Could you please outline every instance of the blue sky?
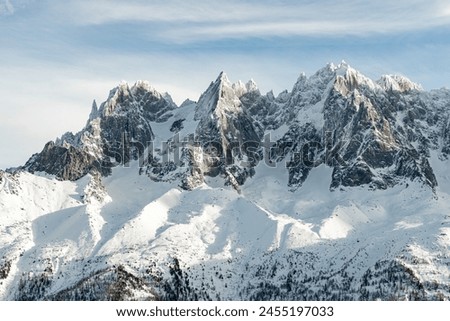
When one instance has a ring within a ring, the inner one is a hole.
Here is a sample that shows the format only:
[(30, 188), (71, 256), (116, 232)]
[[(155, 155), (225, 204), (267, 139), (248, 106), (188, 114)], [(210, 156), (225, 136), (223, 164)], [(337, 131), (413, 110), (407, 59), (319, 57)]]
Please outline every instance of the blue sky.
[(371, 78), (377, 79), (383, 74), (402, 74), (430, 89), (450, 86), (450, 1), (425, 0), (371, 1), (352, 0), (342, 1), (321, 0), (279, 1), (212, 1), (66, 0), (0, 0), (0, 97), (0, 168), (23, 164), (32, 153), (39, 152), (47, 141), (52, 140), (66, 131), (77, 131), (85, 125), (93, 98), (100, 103), (107, 98), (109, 90), (123, 80), (133, 83), (137, 80), (148, 80), (157, 90), (169, 92), (179, 104), (186, 98), (196, 99), (223, 69), (232, 81), (254, 79), (263, 92), (273, 89), (275, 93), (291, 88), (300, 73), (311, 74), (328, 63), (344, 60)]

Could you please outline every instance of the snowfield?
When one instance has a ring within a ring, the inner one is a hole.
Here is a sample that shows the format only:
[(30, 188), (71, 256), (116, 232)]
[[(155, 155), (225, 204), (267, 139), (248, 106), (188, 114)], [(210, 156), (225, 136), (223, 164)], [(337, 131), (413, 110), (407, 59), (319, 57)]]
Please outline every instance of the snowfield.
[[(7, 300), (24, 298), (19, 285), (25, 280), (46, 275), (49, 280), (36, 298), (52, 297), (101, 270), (123, 266), (128, 273), (145, 279), (145, 286), (152, 290), (132, 289), (129, 299), (151, 298), (158, 294), (157, 276), (170, 279), (169, 268), (175, 258), (190, 281), (190, 287), (198, 290), (199, 299), (244, 299), (256, 294), (261, 281), (281, 289), (292, 269), (290, 260), (294, 259), (303, 280), (314, 277), (319, 271), (336, 282), (355, 299), (362, 299), (360, 287), (366, 273), (380, 262), (393, 261), (409, 269), (420, 284), (438, 284), (437, 289), (425, 289), (427, 299), (439, 293), (448, 298), (450, 251), (450, 195), (439, 187), (435, 193), (420, 184), (406, 183), (391, 189), (370, 191), (363, 187), (329, 192), (329, 168), (322, 166), (313, 170), (307, 184), (293, 193), (281, 182), (285, 181), (286, 169), (268, 167), (261, 163), (254, 176), (244, 185), (240, 194), (230, 187), (215, 187), (205, 184), (192, 191), (185, 191), (173, 184), (150, 181), (146, 176), (136, 174), (136, 162), (129, 168), (115, 168), (112, 176), (103, 179), (104, 189), (100, 200), (93, 196), (86, 200), (86, 189), (93, 177), (86, 177), (75, 182), (59, 181), (49, 176), (22, 172), (15, 175), (3, 173), (0, 195), (0, 237), (2, 265), (1, 298)], [(376, 293), (378, 280), (367, 289)], [(279, 298), (288, 298), (295, 292), (287, 291)], [(448, 186), (449, 180), (444, 175), (441, 186)], [(353, 282), (346, 289), (345, 282), (350, 276)]]

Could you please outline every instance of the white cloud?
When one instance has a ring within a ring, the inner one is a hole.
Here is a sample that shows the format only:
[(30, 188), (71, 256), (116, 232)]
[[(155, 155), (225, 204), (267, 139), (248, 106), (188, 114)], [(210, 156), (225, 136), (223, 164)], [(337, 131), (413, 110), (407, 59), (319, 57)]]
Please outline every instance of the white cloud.
[(35, 0), (0, 0), (0, 17), (2, 16), (6, 16), (15, 14), (17, 10), (21, 9), (27, 6)]
[(97, 24), (121, 21), (174, 22), (193, 22), (197, 23), (212, 22), (235, 21), (241, 21), (267, 18), (271, 15), (282, 16), (292, 16), (292, 12), (282, 8), (263, 6), (246, 2), (230, 1), (225, 2), (221, 1), (208, 1), (202, 0), (196, 1), (194, 5), (192, 2), (176, 0), (162, 1), (109, 1), (105, 0), (89, 1), (72, 1), (69, 5), (70, 11), (76, 13), (76, 20), (81, 23), (90, 24)]
[(443, 7), (442, 12), (442, 16), (446, 17), (450, 16), (450, 5), (445, 6), (447, 7)]
[(1, 1), (0, 2), (0, 16), (5, 15), (10, 15), (14, 13), (14, 7), (10, 1), (8, 0), (3, 0)]
[(310, 2), (286, 1), (282, 2), (264, 1), (200, 1), (192, 2), (175, 0), (157, 1), (114, 1), (99, 0), (95, 1), (72, 1), (67, 5), (58, 9), (69, 13), (76, 23), (87, 24), (103, 24), (121, 22), (138, 22), (153, 23), (157, 25), (157, 33), (152, 28), (148, 35), (167, 41), (182, 42), (199, 41), (228, 38), (262, 37), (302, 35), (363, 35), (373, 33), (384, 33), (410, 31), (448, 24), (450, 20), (442, 18), (442, 1), (437, 0), (383, 1), (364, 1), (360, 0), (336, 1), (327, 0)]

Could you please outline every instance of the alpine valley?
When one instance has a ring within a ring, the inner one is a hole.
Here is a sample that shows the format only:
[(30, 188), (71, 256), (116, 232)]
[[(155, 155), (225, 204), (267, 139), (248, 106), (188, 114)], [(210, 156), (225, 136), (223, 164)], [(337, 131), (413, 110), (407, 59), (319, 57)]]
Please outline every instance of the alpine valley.
[(388, 75), (375, 82), (343, 62), (338, 65), (329, 64), (310, 77), (301, 74), (291, 91), (262, 94), (253, 81), (231, 83), (223, 72), (195, 102), (187, 100), (178, 107), (167, 93), (159, 93), (146, 82), (122, 83), (111, 91), (107, 100), (98, 106), (94, 101), (86, 126), (77, 133), (67, 133), (47, 144), (21, 167), (0, 171), (0, 300), (450, 300), (450, 89), (426, 91), (403, 76)]

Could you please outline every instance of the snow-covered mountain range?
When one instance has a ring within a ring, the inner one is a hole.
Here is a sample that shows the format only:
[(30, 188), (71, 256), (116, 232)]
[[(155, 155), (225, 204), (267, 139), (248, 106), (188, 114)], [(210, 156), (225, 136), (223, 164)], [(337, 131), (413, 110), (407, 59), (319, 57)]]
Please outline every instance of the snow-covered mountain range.
[(343, 62), (338, 65), (329, 64), (311, 76), (300, 75), (290, 92), (261, 94), (254, 81), (231, 83), (223, 72), (195, 102), (188, 100), (178, 107), (167, 93), (159, 93), (146, 82), (122, 83), (111, 91), (107, 100), (98, 107), (95, 101), (85, 127), (77, 133), (67, 133), (47, 144), (22, 167), (0, 172), (0, 299), (7, 300), (321, 300), (442, 300), (450, 297), (450, 90), (426, 91), (403, 76), (388, 75), (375, 82)]

